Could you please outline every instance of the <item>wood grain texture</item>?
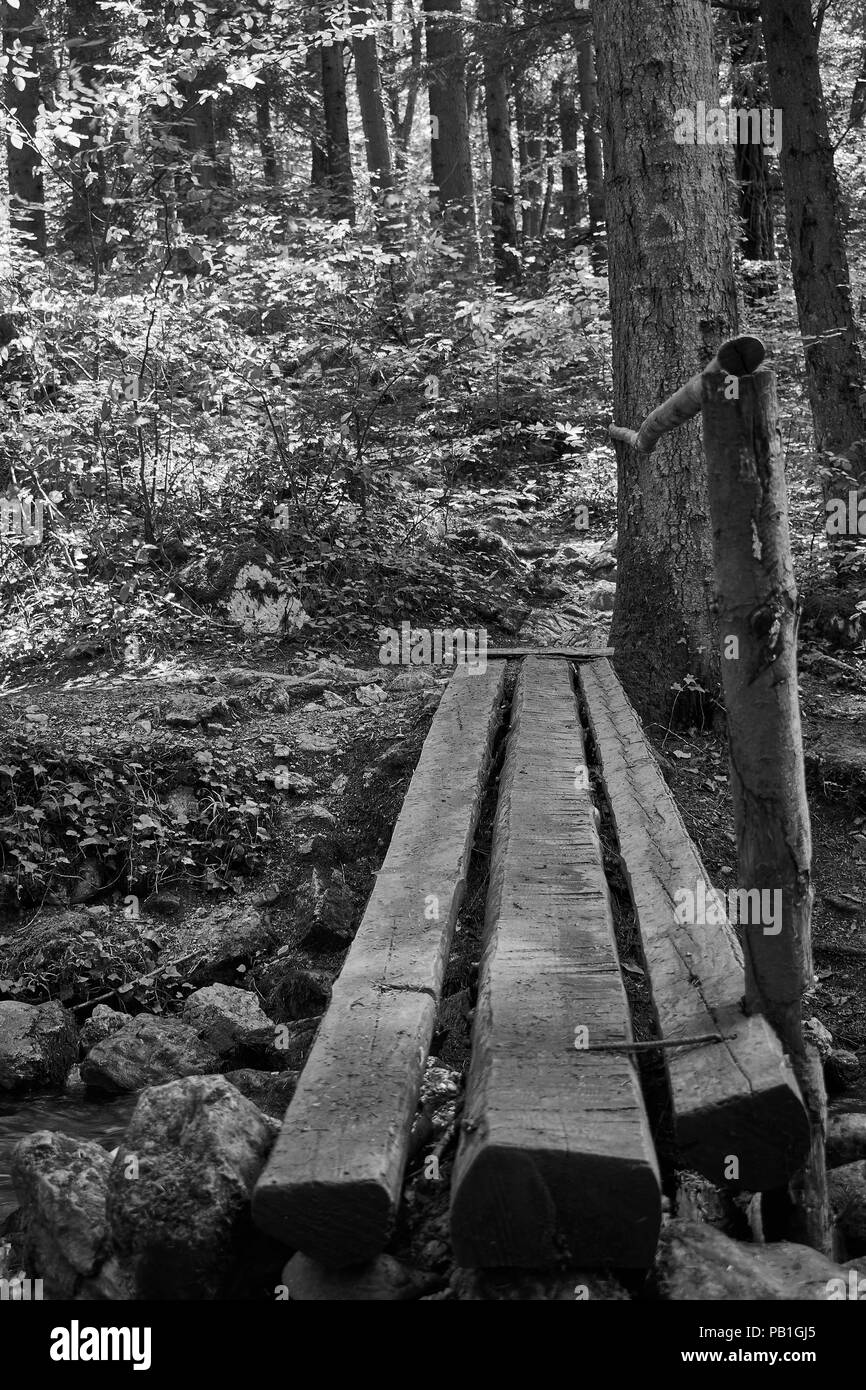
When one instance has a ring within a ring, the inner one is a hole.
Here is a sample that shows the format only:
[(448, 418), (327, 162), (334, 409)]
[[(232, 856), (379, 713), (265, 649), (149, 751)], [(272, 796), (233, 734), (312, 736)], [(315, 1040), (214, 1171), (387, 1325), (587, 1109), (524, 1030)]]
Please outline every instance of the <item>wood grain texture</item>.
[(628, 1056), (575, 1049), (575, 1027), (586, 1026), (590, 1043), (630, 1041), (629, 1011), (616, 956), (610, 904), (589, 792), (575, 786), (575, 768), (585, 761), (570, 667), (528, 659), (520, 672), (496, 819), (486, 917), (486, 936), (473, 1036), (473, 1050), (463, 1128), (452, 1185), (451, 1235), (458, 1264), (469, 1266), (545, 1266), (564, 1256), (585, 1267), (601, 1264), (642, 1267), (653, 1261), (661, 1213), (658, 1171), (634, 1065)]
[[(692, 925), (675, 921), (675, 892), (705, 882), (710, 896), (712, 887), (635, 713), (607, 660), (580, 667), (580, 680), (616, 830), (623, 867), (631, 891), (662, 1038), (673, 1039), (718, 1032), (726, 1041), (665, 1051), (680, 1150), (685, 1163), (730, 1188), (757, 1191), (784, 1184), (801, 1164), (809, 1142), (808, 1124), (797, 1084), (779, 1041), (764, 1017), (743, 1015), (744, 972), (742, 951), (732, 924)], [(731, 1155), (739, 1160), (738, 1176), (732, 1177)]]
[(465, 888), (466, 874), (488, 769), (490, 749), (500, 717), (505, 667), (497, 664), (482, 673), (458, 670), (448, 685), (423, 748), (375, 886), (275, 1146), (254, 1193), (253, 1215), (260, 1228), (325, 1264), (339, 1266), (372, 1258), (386, 1245), (399, 1201), (408, 1145), (455, 922)]

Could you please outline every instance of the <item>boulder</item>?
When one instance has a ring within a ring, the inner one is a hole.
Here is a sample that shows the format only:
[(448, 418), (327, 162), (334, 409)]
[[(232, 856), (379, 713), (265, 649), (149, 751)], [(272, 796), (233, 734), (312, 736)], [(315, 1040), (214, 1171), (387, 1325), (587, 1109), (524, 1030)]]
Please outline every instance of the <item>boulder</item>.
[(828, 1191), (832, 1213), (837, 1227), (844, 1238), (849, 1258), (866, 1255), (866, 1161), (861, 1160), (834, 1169), (828, 1173)]
[(253, 1064), (258, 1059), (265, 1060), (274, 1056), (275, 1026), (260, 1006), (257, 995), (252, 992), (223, 984), (214, 984), (202, 988), (187, 997), (182, 1010), (183, 1021), (193, 1028), (200, 1038), (220, 1056), (239, 1062)]
[(860, 1060), (856, 1053), (846, 1049), (834, 1049), (824, 1063), (824, 1074), (828, 1094), (833, 1095), (841, 1094), (858, 1080), (861, 1070)]
[(256, 956), (273, 944), (276, 932), (260, 911), (250, 906), (226, 904), (219, 907), (199, 909), (189, 922), (190, 938), (185, 944), (187, 950), (198, 949), (201, 962), (189, 970), (188, 977), (197, 987), (215, 983), (237, 983), (240, 966), (249, 967)]
[(30, 1276), (43, 1279), (45, 1296), (50, 1299), (74, 1298), (82, 1280), (95, 1275), (107, 1249), (105, 1202), (111, 1158), (101, 1145), (54, 1132), (38, 1131), (19, 1141), (12, 1153), (11, 1175), (22, 1210), (18, 1239), (25, 1264)]
[(295, 1092), (299, 1073), (295, 1071), (264, 1071), (248, 1068), (244, 1068), (224, 1073), (224, 1077), (259, 1108), (264, 1114), (282, 1121)]
[(73, 1016), (58, 1003), (53, 1001), (37, 1005), (14, 1001), (0, 1002), (0, 1092), (50, 1085), (61, 1085), (77, 1057), (77, 1029)]
[(103, 1040), (127, 1025), (131, 1020), (131, 1016), (112, 1009), (104, 1004), (97, 1004), (92, 1013), (83, 1025), (79, 1037), (79, 1042), (82, 1052), (87, 1052)]
[(108, 1179), (107, 1217), (113, 1250), (133, 1269), (137, 1298), (201, 1300), (223, 1297), (239, 1264), (264, 1256), (276, 1275), (281, 1264), (279, 1248), (259, 1236), (252, 1226), (249, 1209), (252, 1191), (272, 1144), (274, 1125), (222, 1075), (186, 1078), (146, 1090), (140, 1098)]
[(659, 1291), (663, 1298), (676, 1301), (726, 1301), (735, 1300), (824, 1301), (840, 1297), (834, 1281), (847, 1280), (847, 1270), (813, 1249), (789, 1242), (756, 1245), (744, 1244), (730, 1238), (711, 1226), (676, 1218), (663, 1227), (657, 1255), (656, 1274)]
[(831, 1168), (841, 1167), (866, 1158), (866, 1113), (835, 1113), (829, 1116), (826, 1145), (827, 1165)]
[(104, 1039), (95, 1046), (81, 1064), (82, 1079), (89, 1088), (109, 1093), (129, 1092), (177, 1078), (220, 1071), (221, 1065), (219, 1055), (201, 1040), (193, 1028), (178, 1019), (156, 1017), (142, 1014), (132, 1020), (126, 1027)]

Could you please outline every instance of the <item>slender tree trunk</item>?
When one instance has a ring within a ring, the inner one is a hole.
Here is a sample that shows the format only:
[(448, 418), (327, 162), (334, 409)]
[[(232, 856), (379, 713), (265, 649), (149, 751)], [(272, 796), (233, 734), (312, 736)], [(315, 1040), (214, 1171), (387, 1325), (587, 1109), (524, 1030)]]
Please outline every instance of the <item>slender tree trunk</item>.
[[(674, 142), (675, 111), (705, 101), (708, 108), (718, 106), (717, 68), (714, 60), (711, 10), (702, 0), (592, 0), (592, 18), (598, 58), (598, 88), (604, 146), (612, 324), (615, 422), (633, 427), (712, 358), (721, 342), (736, 330), (736, 299), (728, 233), (724, 154), (718, 146), (686, 147)], [(703, 705), (719, 696), (720, 684), (718, 648), (710, 596), (712, 540), (708, 522), (706, 481), (697, 422), (692, 420), (647, 455), (617, 443), (619, 568), (612, 632), (616, 663), (632, 699), (647, 721), (700, 720)]]
[[(545, 186), (539, 226), (539, 237), (544, 238), (548, 232), (553, 204), (553, 195), (555, 184), (555, 164), (557, 147), (554, 136), (555, 122), (552, 102), (547, 114), (547, 137), (545, 141), (546, 165)], [(554, 88), (554, 98), (557, 90)]]
[(589, 217), (589, 230), (594, 248), (594, 259), (599, 269), (605, 258), (598, 239), (605, 222), (605, 199), (604, 162), (600, 135), (595, 56), (591, 34), (587, 32), (577, 45), (579, 94)]
[(519, 96), (518, 115), (520, 130), (521, 191), (522, 199), (522, 236), (524, 240), (537, 238), (539, 234), (544, 185), (542, 176), (545, 169), (544, 144), (544, 127), (545, 113), (538, 78), (530, 72), (524, 72), (518, 77), (516, 85)]
[[(10, 55), (16, 41), (23, 47), (34, 51), (31, 61), (23, 62), (10, 56), (4, 80), (4, 104), (14, 114), (12, 119), (7, 118), (7, 167), (10, 208), (10, 223), (14, 233), (31, 249), (44, 257), (46, 250), (46, 228), (43, 179), (40, 156), (33, 146), (41, 97), (40, 76), (24, 76), (26, 72), (39, 74), (39, 63), (37, 53), (47, 42), (40, 10), (34, 0), (21, 0), (17, 9), (6, 3), (3, 10), (4, 32), (4, 51)], [(24, 83), (21, 91), (16, 84), (16, 77)]]
[(861, 0), (860, 24), (861, 36), (861, 45), (859, 59), (859, 68), (853, 91), (849, 116), (849, 124), (853, 127), (862, 127), (866, 116), (866, 4)]
[(558, 82), (558, 115), (561, 147), (562, 213), (565, 246), (568, 250), (574, 243), (575, 235), (580, 222), (581, 206), (578, 170), (578, 119), (575, 98), (574, 80), (568, 72), (564, 72)]
[(460, 239), (465, 244), (468, 257), (474, 259), (476, 241), (474, 191), (467, 105), (465, 62), (461, 30), (461, 0), (423, 0), (426, 23), (426, 45), (429, 74), (429, 97), (431, 124), (431, 169), (439, 213), (446, 228), (451, 224), (463, 230)]
[(279, 173), (273, 129), (271, 103), (267, 77), (265, 78), (262, 85), (256, 88), (256, 122), (260, 154), (265, 182), (271, 187), (275, 187), (279, 180)]
[(210, 233), (220, 233), (232, 198), (233, 180), (230, 155), (230, 101), (226, 96), (200, 98), (201, 94), (225, 79), (225, 69), (210, 64), (198, 72), (194, 78), (181, 81), (180, 87), (186, 103), (176, 126), (176, 132), (188, 156), (189, 166), (187, 174), (181, 175), (178, 202), (178, 217), (186, 229)]
[(839, 212), (839, 199), (809, 0), (760, 0), (772, 104), (783, 112), (783, 134), (780, 159), (785, 195), (787, 230), (800, 331), (804, 341), (808, 388), (817, 447), (838, 455), (847, 450), (855, 477), (866, 482), (866, 423), (863, 406), (864, 372), (851, 300), (848, 264)]
[[(349, 135), (346, 87), (344, 46), (342, 42), (323, 44), (321, 51), (321, 76), (323, 97), (330, 207), (334, 220), (347, 220), (353, 225), (355, 220), (354, 186)], [(330, 16), (328, 5), (320, 4), (319, 9), (322, 28), (327, 28)]]
[[(367, 163), (374, 206), (381, 207), (385, 199), (395, 188), (387, 117), (383, 98), (376, 37), (372, 34), (356, 35), (353, 40), (356, 83), (366, 146)], [(373, 0), (353, 0), (353, 24), (362, 25), (374, 18)]]
[[(763, 144), (759, 141), (739, 141), (733, 146), (742, 232), (740, 242), (743, 257), (752, 260), (771, 260), (775, 258), (773, 209), (768, 167)], [(732, 68), (732, 105), (742, 110), (763, 109), (769, 107), (769, 90), (767, 86), (760, 18), (733, 12), (730, 17), (730, 48)]]
[(95, 0), (67, 0), (67, 46), (71, 63), (76, 70), (75, 89), (80, 102), (91, 107), (90, 114), (75, 118), (71, 124), (80, 141), (71, 169), (72, 187), (63, 222), (60, 240), (81, 256), (92, 258), (96, 267), (106, 259), (106, 234), (111, 218), (111, 211), (105, 200), (108, 192), (104, 152), (99, 148), (103, 122), (98, 109), (100, 72), (109, 58), (111, 38), (111, 22)]
[(487, 135), (490, 163), (491, 217), (495, 279), (500, 284), (519, 279), (518, 234), (515, 209), (515, 187), (506, 50), (510, 14), (502, 0), (478, 0), (477, 18), (484, 27), (481, 34)]

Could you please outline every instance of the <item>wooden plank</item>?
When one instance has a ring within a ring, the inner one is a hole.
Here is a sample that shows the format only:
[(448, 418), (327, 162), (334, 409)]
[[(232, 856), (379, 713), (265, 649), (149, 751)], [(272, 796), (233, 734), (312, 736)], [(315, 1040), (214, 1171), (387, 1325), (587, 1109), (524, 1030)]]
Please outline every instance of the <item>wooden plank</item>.
[(488, 648), (485, 653), (487, 659), (506, 659), (532, 657), (560, 657), (581, 660), (609, 657), (614, 654), (614, 647), (602, 647), (598, 648), (581, 646), (576, 647), (558, 646), (521, 646), (512, 648), (502, 647)]
[(473, 1050), (462, 1134), (452, 1185), (451, 1229), (456, 1261), (467, 1266), (547, 1266), (564, 1257), (579, 1265), (648, 1266), (652, 1260), (662, 1217), (658, 1170), (635, 1067), (628, 1055), (577, 1050), (575, 1028), (586, 1027), (588, 1044), (631, 1041), (629, 1010), (617, 960), (610, 903), (590, 796), (574, 773), (586, 761), (570, 668), (529, 660), (520, 672), (496, 819), (486, 917), (486, 938), (473, 1036)]
[(465, 888), (465, 878), (488, 769), (491, 744), (500, 718), (505, 666), (493, 666), (483, 672), (458, 669), (447, 687), (426, 740), (372, 894), (274, 1148), (254, 1193), (253, 1215), (260, 1228), (326, 1264), (338, 1266), (372, 1258), (386, 1245), (398, 1204), (408, 1145), (454, 926)]
[(740, 1006), (744, 991), (743, 954), (733, 926), (726, 918), (720, 925), (692, 925), (675, 921), (676, 892), (685, 889), (697, 894), (701, 880), (724, 912), (724, 903), (714, 892), (637, 717), (608, 661), (580, 667), (580, 680), (639, 927), (661, 1035), (666, 1041), (717, 1032), (725, 1041), (663, 1052), (670, 1082), (678, 1142), (684, 1161), (717, 1182), (755, 1192), (784, 1184), (798, 1166), (808, 1147), (808, 1124), (797, 1084), (778, 1039), (762, 1016), (745, 1017)]

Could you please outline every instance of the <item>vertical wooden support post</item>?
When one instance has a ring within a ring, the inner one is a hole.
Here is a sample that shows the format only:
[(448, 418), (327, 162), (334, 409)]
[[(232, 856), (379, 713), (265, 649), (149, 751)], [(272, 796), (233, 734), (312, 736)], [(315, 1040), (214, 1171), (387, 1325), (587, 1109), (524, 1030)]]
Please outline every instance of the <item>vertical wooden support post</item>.
[(702, 395), (703, 430), (714, 553), (716, 600), (728, 727), (731, 780), (741, 883), (750, 893), (747, 913), (742, 912), (747, 1012), (766, 1015), (788, 1052), (810, 1118), (810, 1154), (802, 1174), (796, 1180), (797, 1238), (829, 1255), (831, 1242), (825, 1163), (826, 1098), (819, 1058), (803, 1041), (802, 998), (812, 981), (811, 939), (811, 837), (805, 785), (796, 661), (798, 606), (790, 546), (785, 478), (777, 422), (775, 376), (766, 367), (741, 377), (716, 367), (704, 373)]

